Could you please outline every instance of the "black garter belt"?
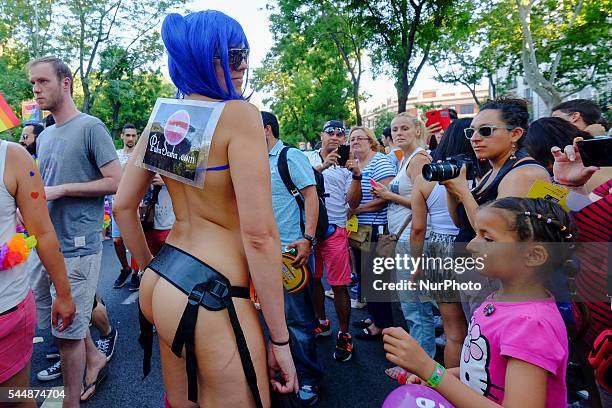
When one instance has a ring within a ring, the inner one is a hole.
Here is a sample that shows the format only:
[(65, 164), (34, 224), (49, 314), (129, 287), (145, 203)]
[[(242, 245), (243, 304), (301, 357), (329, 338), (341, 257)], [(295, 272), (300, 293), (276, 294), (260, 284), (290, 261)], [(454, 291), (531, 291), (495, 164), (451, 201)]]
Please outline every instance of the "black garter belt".
[[(180, 321), (171, 348), (173, 353), (180, 358), (184, 346), (186, 351), (186, 368), (188, 383), (188, 400), (197, 403), (198, 390), (197, 383), (197, 364), (194, 339), (199, 306), (211, 311), (220, 311), (227, 308), (231, 325), (234, 333), (239, 354), (247, 382), (257, 407), (261, 408), (262, 404), (258, 388), (256, 374), (244, 334), (242, 330), (232, 301), (232, 297), (250, 299), (249, 288), (232, 286), (226, 277), (206, 264), (184, 251), (169, 244), (164, 244), (158, 254), (147, 267), (151, 269), (168, 281), (188, 296), (188, 302)], [(153, 334), (153, 326), (139, 310), (140, 332), (139, 342), (144, 350), (143, 372), (145, 378), (151, 370), (151, 365)]]

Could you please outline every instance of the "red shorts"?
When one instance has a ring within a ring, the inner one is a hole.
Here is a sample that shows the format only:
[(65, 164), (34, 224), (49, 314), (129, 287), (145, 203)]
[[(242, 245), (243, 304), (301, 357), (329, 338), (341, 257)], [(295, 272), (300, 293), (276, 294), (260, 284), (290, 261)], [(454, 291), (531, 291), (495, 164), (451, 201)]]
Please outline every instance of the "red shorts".
[(26, 367), (31, 360), (33, 349), (33, 338), (35, 334), (36, 324), (36, 307), (34, 297), (31, 289), (24, 300), (16, 306), (17, 309), (4, 315), (0, 316), (0, 383), (4, 383)]
[(314, 276), (317, 280), (322, 278), (324, 266), (327, 273), (327, 280), (330, 285), (335, 286), (340, 286), (349, 284), (351, 280), (350, 260), (349, 255), (348, 234), (346, 229), (341, 227), (336, 227), (336, 231), (331, 236), (315, 245), (315, 272)]
[[(156, 256), (165, 242), (171, 230), (157, 230), (153, 229), (145, 232), (145, 236), (147, 244), (153, 256)], [(140, 270), (133, 256), (131, 259), (131, 268), (134, 270)]]

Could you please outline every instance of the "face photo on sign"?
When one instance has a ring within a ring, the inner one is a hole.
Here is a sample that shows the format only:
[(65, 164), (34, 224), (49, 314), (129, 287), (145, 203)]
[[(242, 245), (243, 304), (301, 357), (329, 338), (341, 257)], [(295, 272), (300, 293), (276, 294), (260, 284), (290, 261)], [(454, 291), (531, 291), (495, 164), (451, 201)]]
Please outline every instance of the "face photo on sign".
[(202, 101), (159, 98), (155, 106), (143, 135), (147, 138), (146, 143), (146, 149), (140, 165), (150, 170), (182, 182), (202, 188), (204, 184), (204, 175), (212, 138), (221, 113), (223, 108), (223, 103)]

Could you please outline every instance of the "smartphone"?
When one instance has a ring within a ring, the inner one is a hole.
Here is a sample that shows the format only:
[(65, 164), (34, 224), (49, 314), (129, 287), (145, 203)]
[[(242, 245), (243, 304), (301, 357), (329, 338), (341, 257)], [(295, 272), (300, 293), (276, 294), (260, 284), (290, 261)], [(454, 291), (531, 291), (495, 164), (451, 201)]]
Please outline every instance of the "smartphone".
[(603, 136), (605, 137), (595, 137), (591, 139), (580, 141), (576, 143), (580, 152), (583, 163), (585, 167), (591, 166), (604, 167), (608, 167), (612, 166), (612, 137)]
[(429, 111), (425, 113), (426, 117), (426, 126), (428, 127), (434, 123), (439, 123), (442, 129), (446, 130), (451, 123), (450, 116), (448, 109), (443, 109), (439, 110), (435, 110)]
[(350, 146), (348, 145), (339, 145), (337, 151), (339, 155), (338, 164), (341, 166), (345, 166), (347, 161), (349, 157), (350, 150)]
[(379, 186), (379, 185), (374, 179), (370, 179), (369, 181), (372, 187), (378, 188)]

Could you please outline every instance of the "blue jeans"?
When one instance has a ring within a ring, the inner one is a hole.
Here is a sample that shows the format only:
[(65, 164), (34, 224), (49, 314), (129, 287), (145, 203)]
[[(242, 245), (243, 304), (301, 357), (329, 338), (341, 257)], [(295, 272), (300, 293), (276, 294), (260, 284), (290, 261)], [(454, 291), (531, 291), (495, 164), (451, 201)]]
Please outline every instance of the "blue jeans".
[[(435, 339), (435, 329), (433, 315), (433, 302), (425, 300), (421, 294), (417, 291), (406, 290), (398, 293), (399, 298), (403, 315), (407, 323), (410, 335), (414, 338), (431, 358), (434, 358), (436, 350)], [(405, 254), (410, 254), (410, 249), (409, 242), (405, 241), (398, 241), (396, 248), (396, 253), (402, 256)], [(410, 279), (411, 271), (403, 270), (397, 270), (397, 279)]]
[(289, 295), (284, 289), (284, 296), (286, 320), (291, 340), (291, 349), (298, 376), (300, 386), (307, 385), (318, 386), (319, 381), (322, 376), (322, 368), (318, 363), (314, 330), (316, 323), (312, 300), (314, 261), (314, 254), (311, 254), (308, 260), (309, 277), (309, 281), (306, 287), (300, 291)]

